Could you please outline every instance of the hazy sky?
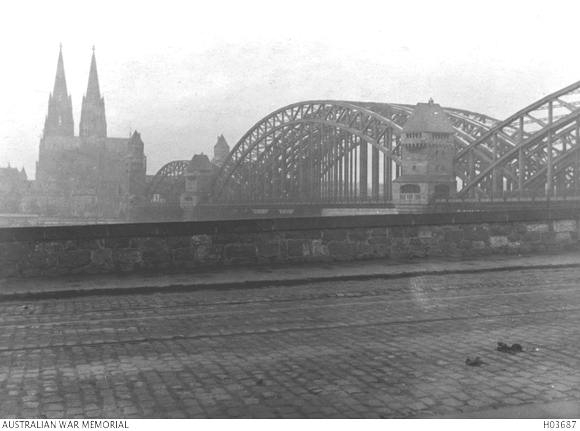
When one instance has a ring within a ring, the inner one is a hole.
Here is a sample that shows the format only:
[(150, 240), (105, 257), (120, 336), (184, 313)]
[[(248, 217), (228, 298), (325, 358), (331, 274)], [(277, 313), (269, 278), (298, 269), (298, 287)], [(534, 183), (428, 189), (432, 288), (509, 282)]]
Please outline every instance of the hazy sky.
[(580, 80), (580, 48), (577, 25), (580, 8), (574, 2), (504, 1), (500, 2), (398, 1), (337, 1), (143, 2), (118, 0), (113, 2), (11, 2), (10, 6), (2, 5), (0, 28), (1, 65), (0, 118), (0, 166), (24, 166), (32, 179), (50, 93), (53, 89), (59, 46), (62, 42), (67, 84), (73, 103), (76, 135), (80, 119), (81, 100), (87, 85), (92, 48), (95, 44), (101, 91), (105, 98), (109, 137), (124, 137), (136, 129), (143, 137), (150, 175), (172, 160), (189, 159), (199, 151), (211, 155), (218, 135), (223, 134), (232, 147), (254, 124), (274, 110), (299, 101), (325, 99), (407, 103), (425, 102), (431, 97), (439, 104), (481, 112), (501, 119), (549, 93)]

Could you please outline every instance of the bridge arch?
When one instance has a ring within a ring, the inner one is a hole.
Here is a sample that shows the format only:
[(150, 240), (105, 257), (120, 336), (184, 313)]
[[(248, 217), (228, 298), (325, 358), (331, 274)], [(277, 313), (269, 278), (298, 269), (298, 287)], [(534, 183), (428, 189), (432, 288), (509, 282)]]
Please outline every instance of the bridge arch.
[(156, 174), (149, 185), (146, 198), (150, 203), (179, 203), (179, 197), (185, 190), (185, 172), (190, 162), (187, 160), (179, 160), (168, 163), (161, 168)]
[[(392, 180), (400, 174), (400, 134), (403, 126), (413, 111), (414, 106), (408, 105), (339, 101), (308, 101), (294, 104), (281, 108), (262, 119), (245, 134), (231, 151), (214, 180), (212, 188), (214, 203), (238, 201), (246, 203), (259, 202), (331, 203), (388, 202), (392, 200)], [(458, 149), (467, 148), (477, 139), (489, 131), (499, 121), (481, 114), (450, 108), (445, 108), (456, 130), (456, 145)], [(488, 148), (482, 146), (473, 151), (479, 160), (491, 161), (492, 156)], [(460, 171), (459, 175), (465, 181), (466, 175)]]

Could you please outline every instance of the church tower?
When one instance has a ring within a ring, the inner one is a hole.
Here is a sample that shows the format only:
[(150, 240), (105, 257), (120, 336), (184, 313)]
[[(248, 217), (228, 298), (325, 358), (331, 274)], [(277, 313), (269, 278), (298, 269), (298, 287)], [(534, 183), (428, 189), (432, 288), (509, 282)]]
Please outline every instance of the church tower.
[(53, 92), (50, 94), (49, 99), (48, 112), (45, 121), (43, 136), (68, 136), (72, 137), (74, 134), (74, 125), (71, 96), (68, 95), (61, 44), (58, 58), (56, 75)]
[(402, 164), (402, 175), (393, 181), (396, 205), (399, 212), (423, 212), (434, 198), (447, 198), (456, 196), (456, 182), (453, 165), (453, 158), (455, 154), (455, 131), (447, 115), (439, 105), (431, 100), (427, 103), (418, 103), (402, 129), (401, 134)]
[(88, 85), (86, 95), (83, 97), (81, 115), (79, 137), (92, 137), (105, 138), (107, 135), (107, 127), (106, 122), (104, 98), (101, 97), (98, 78), (94, 45), (90, 69)]

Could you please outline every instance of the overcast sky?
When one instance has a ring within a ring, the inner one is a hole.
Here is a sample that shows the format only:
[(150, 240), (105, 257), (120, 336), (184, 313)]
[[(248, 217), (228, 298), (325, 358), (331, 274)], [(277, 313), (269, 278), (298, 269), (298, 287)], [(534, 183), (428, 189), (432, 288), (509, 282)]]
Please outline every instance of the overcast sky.
[(67, 84), (72, 96), (76, 135), (80, 119), (81, 100), (87, 85), (92, 48), (95, 44), (100, 86), (105, 99), (109, 137), (124, 137), (134, 130), (140, 131), (148, 160), (148, 174), (153, 174), (169, 161), (187, 159), (200, 152), (211, 154), (218, 135), (223, 134), (231, 147), (261, 118), (290, 103), (318, 99), (353, 100), (415, 104), (432, 98), (439, 104), (476, 111), (501, 119), (552, 92), (580, 80), (580, 48), (577, 25), (580, 9), (574, 2), (545, 2), (353, 1), (224, 2), (122, 1), (106, 2), (11, 2), (11, 6), (2, 6), (0, 26), (1, 67), (0, 116), (0, 166), (25, 167), (29, 178), (33, 178), (49, 95), (53, 88), (59, 47), (62, 42)]

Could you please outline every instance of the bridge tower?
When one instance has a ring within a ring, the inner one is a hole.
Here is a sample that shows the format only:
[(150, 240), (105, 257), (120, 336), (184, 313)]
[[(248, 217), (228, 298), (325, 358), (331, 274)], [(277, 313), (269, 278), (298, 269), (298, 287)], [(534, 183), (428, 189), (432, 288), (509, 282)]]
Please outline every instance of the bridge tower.
[(441, 107), (430, 99), (428, 103), (418, 103), (402, 129), (401, 133), (402, 163), (402, 175), (393, 181), (394, 195), (396, 206), (399, 212), (423, 212), (434, 197), (455, 197), (457, 185), (453, 169), (453, 159), (455, 151), (454, 129), (449, 119)]
[(209, 161), (208, 156), (202, 153), (194, 155), (185, 172), (186, 181), (185, 192), (180, 197), (180, 205), (184, 213), (184, 221), (191, 221), (196, 220), (200, 217), (198, 213), (200, 204), (207, 203), (211, 188), (211, 182), (217, 166)]
[(229, 154), (230, 152), (230, 147), (222, 134), (218, 137), (217, 142), (214, 147), (214, 156), (211, 162), (220, 166), (221, 166)]

